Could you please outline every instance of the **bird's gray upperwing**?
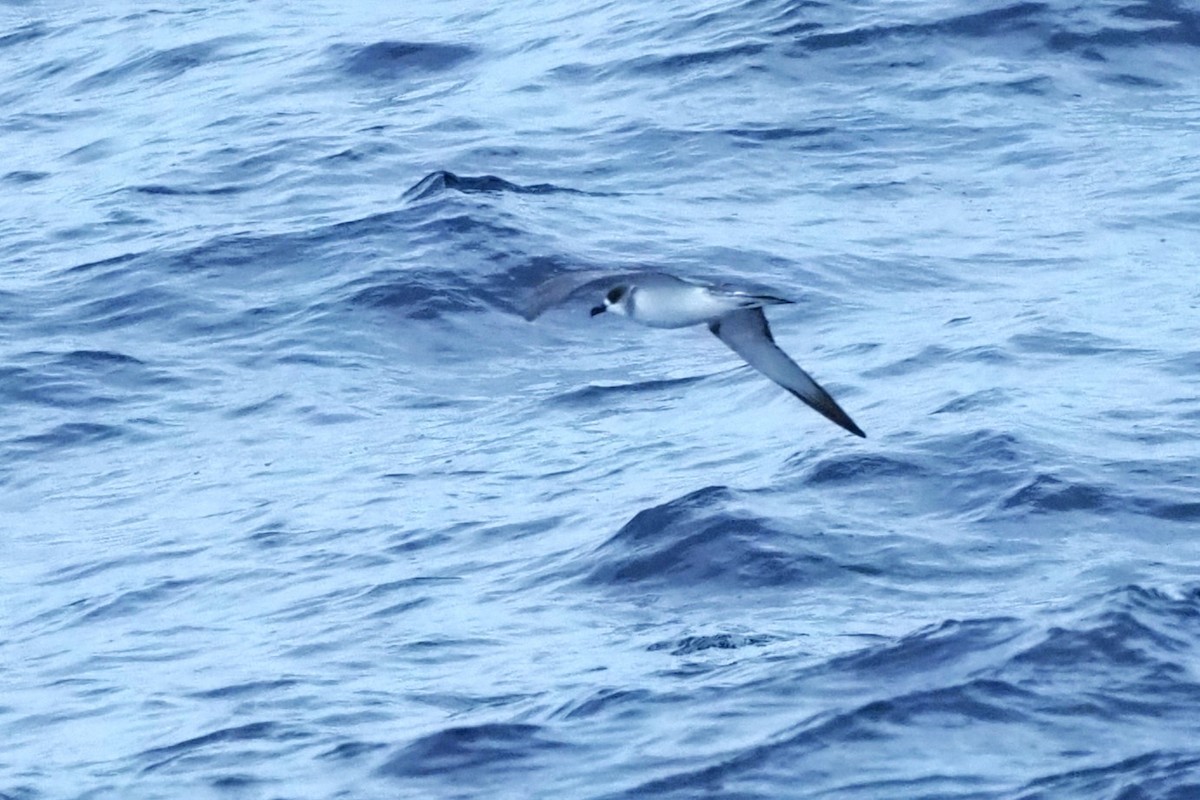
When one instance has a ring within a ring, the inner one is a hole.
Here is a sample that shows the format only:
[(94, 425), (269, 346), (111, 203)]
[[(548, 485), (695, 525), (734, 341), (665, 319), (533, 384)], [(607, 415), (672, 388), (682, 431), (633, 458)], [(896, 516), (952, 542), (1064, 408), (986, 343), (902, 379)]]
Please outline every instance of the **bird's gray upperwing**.
[(865, 434), (826, 391), (775, 344), (762, 309), (755, 307), (733, 311), (710, 323), (709, 328), (717, 337), (749, 364), (830, 420), (856, 435), (865, 438)]
[(687, 282), (664, 273), (641, 271), (616, 272), (605, 270), (582, 270), (559, 274), (549, 279), (536, 287), (524, 297), (518, 305), (520, 312), (525, 319), (532, 321), (549, 309), (566, 301), (579, 292), (592, 285), (615, 285), (625, 281), (634, 282), (644, 285)]

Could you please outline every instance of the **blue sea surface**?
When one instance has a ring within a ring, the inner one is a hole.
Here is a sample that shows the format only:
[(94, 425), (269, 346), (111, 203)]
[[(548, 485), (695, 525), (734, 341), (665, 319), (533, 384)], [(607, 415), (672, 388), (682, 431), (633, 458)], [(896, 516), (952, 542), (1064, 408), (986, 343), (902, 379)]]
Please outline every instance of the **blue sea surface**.
[[(1200, 799), (1200, 8), (1172, 0), (1012, 3), (760, 0), (563, 2), (69, 4), (34, 1), (0, 5), (0, 717), (0, 800), (175, 798), (1113, 798)], [(851, 437), (743, 363), (703, 328), (653, 331), (571, 301), (530, 323), (518, 311), (531, 288), (566, 271), (608, 268), (753, 282), (797, 301), (768, 309), (776, 341), (830, 390), (870, 438)]]

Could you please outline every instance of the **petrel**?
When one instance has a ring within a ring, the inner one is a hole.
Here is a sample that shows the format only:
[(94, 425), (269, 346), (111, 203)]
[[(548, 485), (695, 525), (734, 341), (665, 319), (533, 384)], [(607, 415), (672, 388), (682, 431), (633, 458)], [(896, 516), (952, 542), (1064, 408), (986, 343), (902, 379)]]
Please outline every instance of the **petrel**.
[(865, 434), (824, 388), (777, 346), (771, 333), (763, 308), (772, 305), (789, 304), (793, 301), (773, 295), (719, 285), (699, 283), (658, 272), (615, 273), (596, 271), (563, 273), (535, 288), (522, 310), (526, 319), (533, 320), (548, 309), (590, 288), (602, 292), (602, 302), (591, 309), (591, 317), (610, 311), (652, 328), (680, 328), (705, 323), (711, 332), (749, 364), (828, 419), (854, 434), (865, 439)]

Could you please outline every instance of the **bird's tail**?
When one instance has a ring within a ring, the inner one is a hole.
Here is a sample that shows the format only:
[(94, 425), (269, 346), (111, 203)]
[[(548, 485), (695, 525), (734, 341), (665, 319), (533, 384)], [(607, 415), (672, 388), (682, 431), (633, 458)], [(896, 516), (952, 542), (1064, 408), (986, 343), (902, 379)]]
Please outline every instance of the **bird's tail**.
[(794, 304), (795, 301), (770, 295), (743, 295), (744, 301), (740, 305), (746, 308), (759, 307), (768, 305), (787, 304)]

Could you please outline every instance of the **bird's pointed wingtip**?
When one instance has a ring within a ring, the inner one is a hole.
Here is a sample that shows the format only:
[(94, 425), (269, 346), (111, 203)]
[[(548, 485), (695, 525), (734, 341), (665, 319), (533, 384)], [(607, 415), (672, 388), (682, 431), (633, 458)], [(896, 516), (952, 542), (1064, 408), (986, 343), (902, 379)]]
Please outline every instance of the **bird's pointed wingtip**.
[(867, 435), (843, 410), (837, 417), (832, 419), (849, 432), (861, 438), (866, 439)]
[(830, 420), (834, 422), (847, 431), (856, 436), (865, 439), (867, 438), (866, 433), (847, 415), (843, 413), (839, 415), (827, 415)]

